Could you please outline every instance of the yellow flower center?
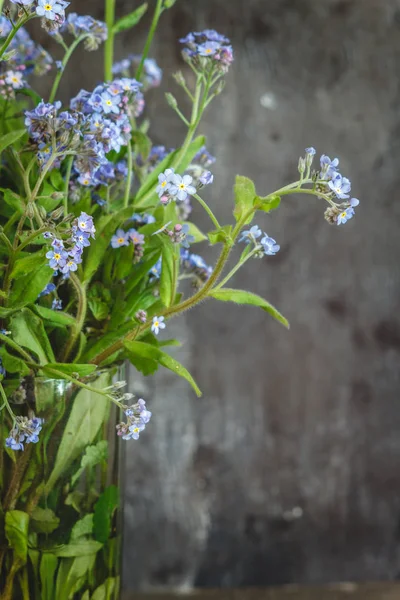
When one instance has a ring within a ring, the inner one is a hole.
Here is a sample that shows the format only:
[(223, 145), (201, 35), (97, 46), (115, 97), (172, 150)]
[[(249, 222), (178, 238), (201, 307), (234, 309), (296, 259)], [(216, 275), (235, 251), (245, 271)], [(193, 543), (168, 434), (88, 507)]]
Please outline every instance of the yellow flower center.
[(12, 82), (16, 83), (20, 82), (19, 81), (18, 77), (14, 76), (10, 79), (12, 79)]
[(155, 321), (154, 324), (155, 327), (158, 327), (159, 325), (159, 321)]
[(123, 239), (125, 238), (120, 237), (122, 238), (118, 238), (118, 243), (122, 244), (125, 240)]
[(165, 187), (167, 182), (165, 181), (164, 180), (161, 184), (161, 187)]
[(89, 184), (89, 180), (88, 179), (84, 179), (83, 182), (84, 185), (88, 185)]
[(180, 189), (184, 190), (185, 188), (185, 184), (183, 183), (182, 182), (179, 186)]
[(135, 427), (137, 428), (134, 428), (133, 432), (135, 433), (139, 433), (140, 432), (139, 428)]
[(52, 5), (48, 3), (48, 5), (47, 3), (44, 7), (44, 9), (47, 11), (51, 11), (52, 9)]
[(57, 253), (55, 253), (54, 256), (55, 259), (58, 260), (61, 258), (61, 255)]
[(343, 212), (341, 215), (341, 217), (346, 217), (347, 216), (346, 212)]
[[(85, 228), (86, 227), (86, 223), (85, 222), (81, 222), (80, 225), (81, 228)], [(87, 181), (86, 179), (85, 181)]]
[(206, 55), (207, 54), (209, 54), (213, 51), (212, 50), (208, 48), (208, 49), (205, 50)]
[(112, 106), (112, 101), (111, 100), (107, 100), (106, 103), (108, 106)]

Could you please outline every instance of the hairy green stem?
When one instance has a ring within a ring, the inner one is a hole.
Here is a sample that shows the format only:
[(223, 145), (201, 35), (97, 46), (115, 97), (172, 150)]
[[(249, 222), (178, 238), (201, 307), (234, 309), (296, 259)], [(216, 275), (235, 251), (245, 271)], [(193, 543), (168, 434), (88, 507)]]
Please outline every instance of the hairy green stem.
[(221, 226), (212, 211), (203, 199), (197, 194), (193, 194), (193, 196), (205, 210), (216, 228), (216, 229), (220, 229), (222, 227)]
[(3, 403), (2, 407), (4, 407), (5, 406), (11, 417), (14, 425), (15, 421), (15, 416), (10, 406), (4, 389), (0, 381), (0, 395), (3, 401)]
[(70, 58), (77, 47), (80, 43), (82, 41), (89, 35), (85, 34), (86, 35), (79, 36), (71, 45), (67, 50), (61, 63), (61, 67), (58, 71), (56, 76), (51, 90), (49, 99), (49, 103), (54, 103), (54, 102), (58, 89), (62, 76)]
[(115, 21), (115, 12), (116, 0), (106, 0), (105, 7), (105, 18), (108, 31), (108, 36), (104, 48), (104, 71), (105, 81), (112, 81), (112, 71), (114, 56), (114, 44), (115, 34), (113, 30)]
[(70, 156), (67, 160), (67, 167), (65, 176), (64, 191), (64, 197), (63, 201), (64, 205), (64, 216), (66, 217), (68, 213), (68, 206), (69, 186), (74, 158), (74, 156)]
[(133, 167), (133, 156), (132, 152), (131, 139), (127, 146), (127, 153), (128, 171), (127, 178), (125, 183), (124, 206), (126, 208), (129, 204), (130, 194), (132, 185)]
[[(32, 357), (19, 345), (14, 341), (7, 336), (7, 335), (0, 333), (0, 341), (1, 341), (17, 352), (23, 357), (25, 361), (32, 363)], [(38, 367), (40, 365), (34, 365)]]
[(141, 59), (135, 74), (135, 77), (139, 82), (143, 71), (144, 63), (148, 55), (158, 23), (159, 19), (161, 15), (162, 11), (163, 0), (157, 0), (156, 5), (148, 35), (145, 44), (142, 54)]
[(65, 350), (64, 361), (67, 361), (71, 352), (72, 351), (84, 325), (87, 309), (87, 304), (86, 287), (81, 282), (75, 273), (70, 273), (70, 280), (74, 287), (77, 295), (78, 302), (78, 306), (76, 318), (74, 325), (72, 327), (71, 333)]
[(14, 38), (19, 29), (25, 25), (31, 17), (31, 15), (22, 15), (12, 29), (8, 35), (6, 39), (0, 49), (0, 59), (1, 59)]

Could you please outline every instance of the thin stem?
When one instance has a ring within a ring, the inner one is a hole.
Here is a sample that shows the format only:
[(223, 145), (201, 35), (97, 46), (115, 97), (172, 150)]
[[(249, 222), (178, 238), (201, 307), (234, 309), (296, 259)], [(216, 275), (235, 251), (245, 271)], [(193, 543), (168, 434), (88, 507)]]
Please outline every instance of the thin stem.
[(146, 41), (141, 58), (141, 59), (135, 74), (135, 77), (139, 82), (141, 77), (143, 70), (145, 59), (147, 58), (158, 23), (160, 17), (162, 12), (162, 8), (163, 0), (157, 0), (157, 1), (152, 21)]
[(31, 243), (33, 242), (33, 240), (43, 233), (44, 233), (49, 230), (49, 227), (46, 225), (35, 231), (24, 239), (24, 241), (18, 246), (16, 250), (16, 254), (17, 254), (21, 251), (27, 246)]
[(64, 191), (64, 216), (66, 217), (68, 213), (68, 204), (69, 186), (71, 175), (74, 158), (74, 156), (69, 156), (67, 162), (67, 167), (65, 176)]
[(105, 18), (108, 31), (108, 35), (107, 39), (105, 43), (104, 52), (104, 61), (105, 81), (111, 81), (112, 77), (112, 71), (114, 55), (114, 41), (115, 35), (113, 31), (115, 20), (115, 12), (116, 0), (106, 0), (105, 9)]
[(19, 29), (26, 24), (26, 23), (31, 17), (31, 15), (24, 15), (26, 16), (21, 16), (16, 25), (14, 25), (12, 30), (10, 32), (0, 49), (0, 59), (1, 59), (14, 38)]
[[(293, 189), (288, 189), (284, 191), (281, 190), (279, 193), (282, 197), (282, 195), (297, 194), (295, 193), (302, 194), (306, 194), (324, 198), (330, 205), (336, 207), (337, 205), (329, 196), (318, 191), (310, 189), (304, 188), (291, 188)], [(276, 193), (272, 194), (270, 195), (275, 195)]]
[(16, 419), (16, 418), (9, 404), (8, 400), (1, 382), (0, 383), (0, 394), (3, 401), (3, 406), (5, 406), (11, 417), (13, 421), (13, 425), (15, 423)]
[(0, 239), (3, 240), (6, 246), (9, 251), (9, 252), (13, 252), (13, 247), (10, 241), (6, 235), (2, 232), (1, 234), (0, 232)]
[(124, 207), (127, 207), (129, 204), (130, 195), (132, 183), (133, 169), (133, 159), (131, 141), (128, 142), (127, 149), (128, 172), (127, 177), (124, 198)]
[(86, 288), (85, 286), (74, 273), (70, 273), (70, 280), (74, 287), (77, 295), (78, 305), (76, 320), (72, 327), (71, 334), (66, 347), (64, 360), (67, 361), (82, 330), (86, 318), (87, 306)]
[(68, 62), (74, 51), (80, 43), (82, 41), (88, 36), (88, 33), (77, 38), (66, 51), (66, 52), (62, 61), (62, 67), (58, 70), (57, 74), (53, 83), (49, 99), (49, 103), (53, 103), (55, 99), (61, 79)]
[(220, 229), (221, 227), (217, 219), (209, 207), (203, 199), (197, 194), (193, 194), (193, 196), (199, 203), (202, 206), (209, 216), (211, 220), (217, 229)]
[[(1, 341), (20, 354), (25, 360), (31, 364), (32, 364), (32, 357), (20, 346), (6, 335), (0, 333), (0, 341)], [(40, 366), (35, 363), (34, 365), (35, 367), (39, 367)]]
[(212, 289), (217, 290), (224, 286), (242, 266), (259, 251), (261, 247), (260, 245), (256, 245), (252, 251), (242, 260), (237, 263), (222, 281)]

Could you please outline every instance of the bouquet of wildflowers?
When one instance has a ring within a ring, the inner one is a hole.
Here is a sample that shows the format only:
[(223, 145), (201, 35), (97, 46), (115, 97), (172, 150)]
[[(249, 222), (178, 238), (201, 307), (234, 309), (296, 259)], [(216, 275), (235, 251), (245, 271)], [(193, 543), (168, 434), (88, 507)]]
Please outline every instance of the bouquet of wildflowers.
[[(1, 513), (4, 517), (0, 535), (0, 588), (4, 598), (117, 598), (118, 574), (103, 566), (115, 563), (114, 515), (118, 502), (114, 485), (106, 486), (100, 473), (109, 458), (104, 428), (114, 406), (114, 434), (124, 440), (137, 439), (152, 417), (144, 400), (134, 398), (121, 381), (110, 382), (107, 376), (128, 360), (143, 375), (151, 375), (161, 366), (186, 379), (199, 396), (201, 392), (189, 372), (164, 349), (179, 342), (168, 338), (168, 321), (206, 298), (259, 307), (287, 327), (287, 320), (261, 296), (227, 285), (238, 270), (250, 259), (272, 260), (281, 246), (252, 222), (258, 213), (276, 211), (284, 195), (311, 194), (327, 204), (325, 219), (339, 226), (351, 218), (359, 201), (350, 195), (350, 182), (338, 172), (339, 161), (324, 155), (313, 169), (315, 150), (309, 147), (300, 159), (296, 181), (264, 196), (247, 177), (238, 175), (234, 184), (232, 223), (222, 224), (206, 199), (213, 181), (213, 157), (207, 150), (204, 137), (197, 134), (203, 113), (221, 92), (234, 56), (228, 37), (213, 30), (194, 32), (179, 40), (187, 74), (175, 73), (172, 78), (192, 107), (188, 113), (170, 92), (165, 103), (188, 128), (180, 148), (152, 145), (149, 121), (144, 117), (146, 90), (159, 85), (163, 72), (148, 55), (159, 18), (176, 0), (157, 0), (145, 48), (116, 63), (113, 57), (114, 37), (137, 24), (148, 8), (146, 3), (116, 21), (113, 0), (105, 0), (106, 23), (74, 12), (65, 0), (10, 0), (0, 16), (0, 151), (1, 155), (0, 254), (0, 327), (1, 462), (5, 475), (0, 480)], [(89, 52), (104, 45), (105, 77), (93, 90), (83, 89), (64, 106), (58, 99), (58, 87), (73, 51), (82, 43)], [(29, 22), (37, 17), (64, 54), (63, 60), (55, 60), (29, 36)], [(31, 75), (51, 74), (54, 82), (48, 98), (40, 98), (30, 86)], [(209, 217), (210, 230), (204, 234), (191, 220), (192, 203), (199, 203)], [(207, 243), (221, 248), (215, 265), (207, 265), (196, 247)], [(49, 401), (50, 382), (64, 382), (65, 388)], [(73, 403), (64, 401), (68, 395), (75, 394)], [(98, 466), (101, 484), (96, 487)]]

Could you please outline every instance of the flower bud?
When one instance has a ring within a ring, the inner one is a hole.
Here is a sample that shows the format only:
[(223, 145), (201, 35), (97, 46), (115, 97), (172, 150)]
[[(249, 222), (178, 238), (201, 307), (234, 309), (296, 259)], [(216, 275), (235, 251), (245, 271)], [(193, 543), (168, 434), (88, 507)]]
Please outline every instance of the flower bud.
[(178, 85), (183, 86), (187, 85), (184, 77), (181, 71), (178, 71), (172, 75)]
[(298, 170), (300, 174), (303, 174), (305, 172), (306, 166), (306, 162), (304, 158), (302, 157), (299, 158), (298, 166)]
[(29, 202), (26, 207), (26, 214), (28, 218), (33, 218), (35, 213), (34, 208), (34, 207), (33, 203)]
[(63, 215), (64, 211), (64, 207), (62, 206), (60, 207), (59, 207), (50, 214), (52, 215), (50, 215), (53, 220), (57, 220)]
[(174, 96), (170, 93), (166, 93), (165, 96), (166, 100), (168, 104), (171, 108), (176, 109), (178, 105), (177, 101)]
[(46, 219), (47, 215), (47, 213), (44, 207), (39, 205), (38, 207), (39, 213), (42, 219)]
[(53, 192), (50, 197), (54, 200), (62, 200), (64, 196), (64, 193), (62, 192)]

